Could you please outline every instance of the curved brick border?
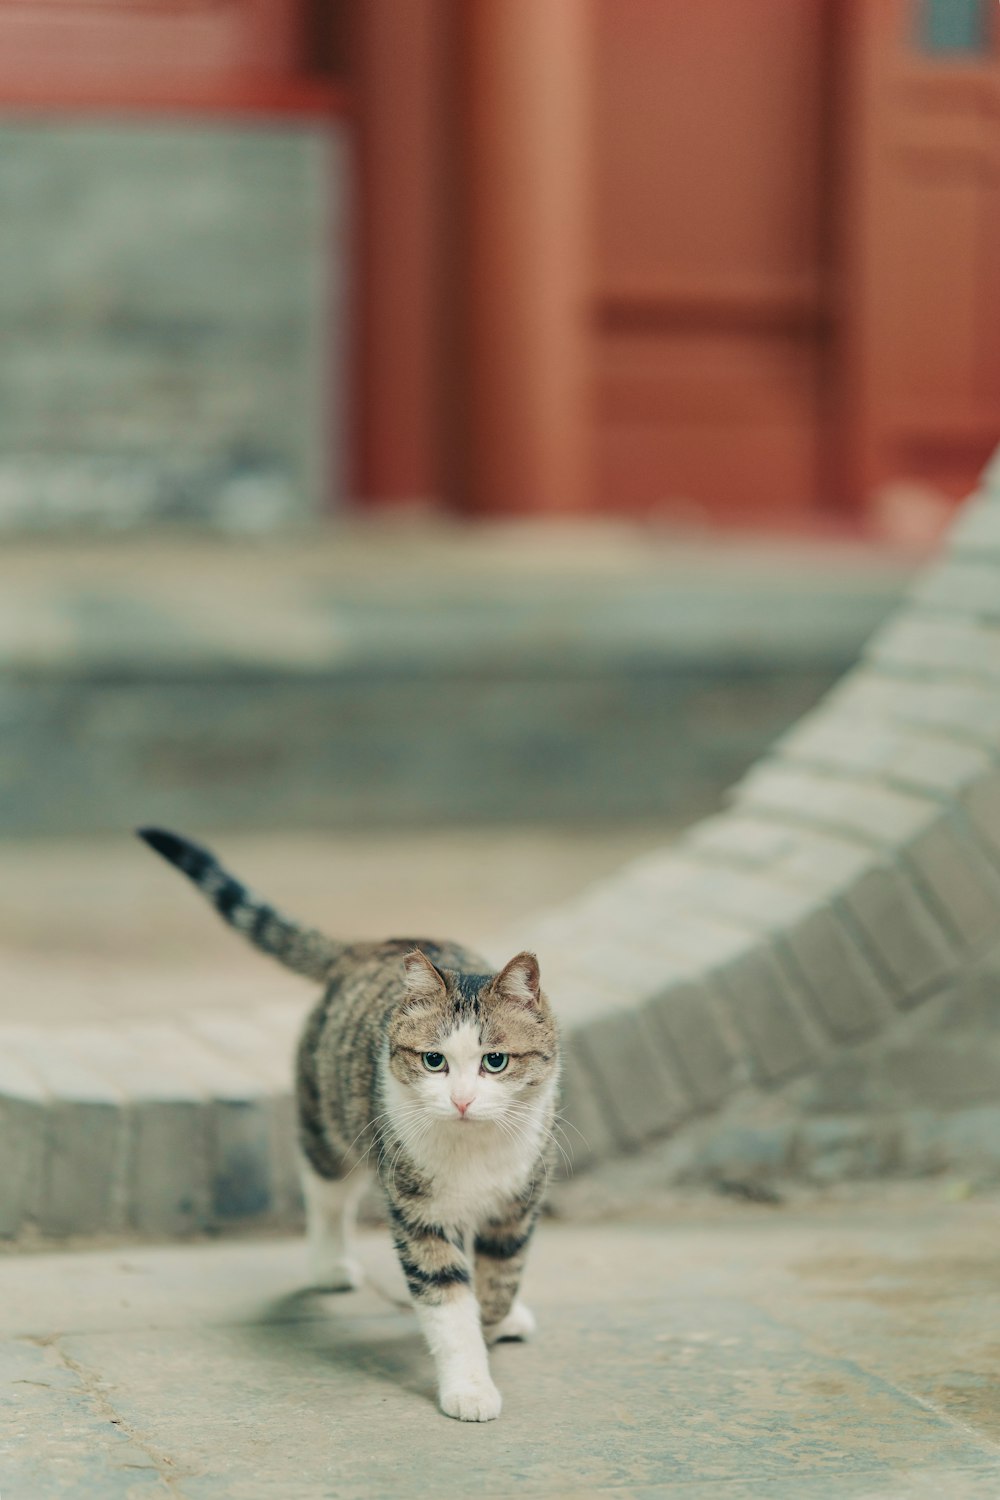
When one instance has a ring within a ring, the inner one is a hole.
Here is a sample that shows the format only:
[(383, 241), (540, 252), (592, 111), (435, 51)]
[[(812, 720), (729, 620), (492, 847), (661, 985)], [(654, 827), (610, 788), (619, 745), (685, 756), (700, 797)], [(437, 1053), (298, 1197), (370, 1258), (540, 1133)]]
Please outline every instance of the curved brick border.
[[(748, 1084), (773, 1085), (818, 1066), (839, 1048), (889, 1028), (897, 1016), (944, 989), (1000, 932), (1000, 458), (954, 527), (947, 551), (870, 643), (861, 662), (735, 789), (729, 810), (698, 825), (672, 849), (642, 859), (515, 937), (539, 949), (547, 982), (566, 1023), (565, 1113), (581, 1134), (576, 1164), (636, 1146), (722, 1104)], [(0, 1235), (14, 1236), (30, 1226), (50, 1235), (123, 1228), (169, 1234), (242, 1222), (289, 1222), (300, 1212), (292, 1149), (289, 1054), (303, 1011), (279, 1006), (244, 1017), (201, 1015), (185, 1030), (166, 1024), (42, 1033), (24, 1027), (0, 1029)]]

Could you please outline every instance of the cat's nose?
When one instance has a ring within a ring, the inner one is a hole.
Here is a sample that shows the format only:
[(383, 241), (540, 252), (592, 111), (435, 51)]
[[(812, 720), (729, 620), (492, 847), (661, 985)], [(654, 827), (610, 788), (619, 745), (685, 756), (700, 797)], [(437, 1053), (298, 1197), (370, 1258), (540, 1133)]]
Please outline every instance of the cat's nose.
[(452, 1095), (452, 1101), (460, 1115), (464, 1117), (474, 1098), (459, 1099)]

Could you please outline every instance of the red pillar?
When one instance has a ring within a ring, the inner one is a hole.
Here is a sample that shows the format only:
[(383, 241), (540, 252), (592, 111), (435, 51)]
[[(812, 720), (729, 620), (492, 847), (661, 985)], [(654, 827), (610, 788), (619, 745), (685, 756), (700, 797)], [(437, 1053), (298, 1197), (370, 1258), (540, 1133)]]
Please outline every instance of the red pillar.
[(464, 310), (465, 502), (474, 513), (576, 511), (590, 504), (590, 472), (585, 405), (588, 367), (588, 245), (590, 241), (587, 170), (589, 4), (582, 0), (477, 0), (459, 7), (461, 92), (459, 117), (464, 234), (460, 265)]
[(442, 382), (442, 238), (446, 234), (444, 181), (446, 113), (444, 107), (447, 42), (447, 0), (359, 0), (353, 44), (358, 133), (357, 245), (353, 386), (354, 495), (369, 503), (439, 499), (443, 482), (442, 425), (439, 407)]

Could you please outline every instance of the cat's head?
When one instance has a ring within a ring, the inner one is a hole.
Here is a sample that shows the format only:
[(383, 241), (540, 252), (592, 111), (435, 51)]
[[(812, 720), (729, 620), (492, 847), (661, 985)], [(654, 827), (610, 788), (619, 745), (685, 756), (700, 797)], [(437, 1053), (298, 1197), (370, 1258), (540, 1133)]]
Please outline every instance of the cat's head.
[(405, 1091), (408, 1102), (439, 1118), (452, 1120), (458, 1125), (516, 1117), (523, 1106), (533, 1103), (554, 1079), (558, 1065), (556, 1024), (540, 983), (539, 966), (534, 954), (520, 952), (497, 974), (470, 975), (436, 967), (416, 948), (404, 960), (405, 996), (389, 1027), (389, 1067), (392, 1077)]

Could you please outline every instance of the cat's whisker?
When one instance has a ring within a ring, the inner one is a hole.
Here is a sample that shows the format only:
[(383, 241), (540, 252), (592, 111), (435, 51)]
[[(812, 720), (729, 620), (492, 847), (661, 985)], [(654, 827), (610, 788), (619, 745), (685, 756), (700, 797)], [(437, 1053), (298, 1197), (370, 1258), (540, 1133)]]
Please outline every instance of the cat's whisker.
[(560, 1112), (556, 1112), (554, 1116), (554, 1121), (574, 1131), (579, 1137), (588, 1150), (590, 1149), (590, 1144), (588, 1140), (581, 1130), (564, 1114)]

